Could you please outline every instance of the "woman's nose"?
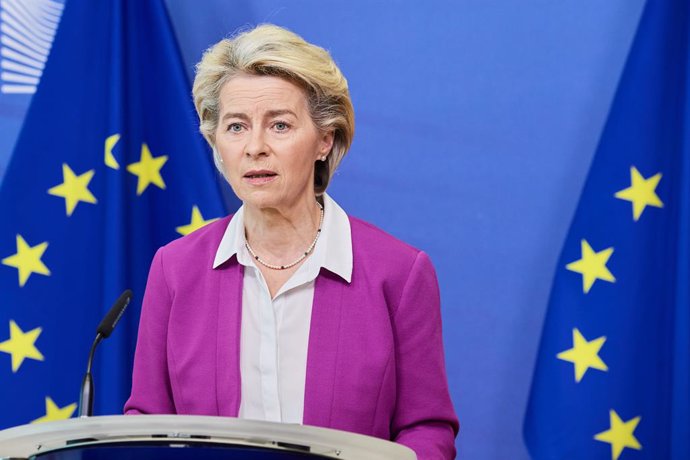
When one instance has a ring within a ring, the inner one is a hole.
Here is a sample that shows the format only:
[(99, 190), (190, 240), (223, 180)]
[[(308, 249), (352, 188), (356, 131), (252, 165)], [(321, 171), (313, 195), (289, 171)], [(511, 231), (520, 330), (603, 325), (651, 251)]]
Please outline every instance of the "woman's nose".
[(250, 156), (255, 156), (266, 155), (268, 152), (268, 148), (265, 141), (264, 133), (260, 130), (252, 130), (250, 133), (245, 146), (245, 155)]

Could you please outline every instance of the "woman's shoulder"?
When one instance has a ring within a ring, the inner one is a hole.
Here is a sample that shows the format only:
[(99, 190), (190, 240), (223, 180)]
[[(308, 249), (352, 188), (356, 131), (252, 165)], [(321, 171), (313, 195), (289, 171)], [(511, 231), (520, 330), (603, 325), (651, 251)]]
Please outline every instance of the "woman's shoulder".
[(411, 245), (390, 234), (376, 226), (370, 223), (355, 217), (348, 216), (350, 221), (353, 247), (353, 252), (356, 258), (362, 259), (366, 261), (375, 261), (379, 264), (389, 262), (391, 266), (408, 267), (413, 264), (423, 252)]
[(159, 249), (160, 255), (165, 258), (166, 263), (179, 264), (185, 265), (196, 262), (212, 261), (232, 215), (230, 215), (208, 224), (187, 235), (174, 240)]
[(407, 285), (417, 289), (432, 295), (438, 291), (438, 287), (435, 270), (432, 262), (426, 253), (401, 240), (370, 223), (350, 217), (352, 237), (353, 263), (353, 283), (362, 286), (380, 286), (383, 290), (385, 297), (394, 305), (401, 297)]
[(374, 247), (384, 251), (393, 251), (397, 253), (404, 254), (414, 257), (420, 252), (420, 250), (390, 234), (378, 227), (368, 222), (353, 216), (348, 216), (350, 221), (353, 241), (361, 244)]

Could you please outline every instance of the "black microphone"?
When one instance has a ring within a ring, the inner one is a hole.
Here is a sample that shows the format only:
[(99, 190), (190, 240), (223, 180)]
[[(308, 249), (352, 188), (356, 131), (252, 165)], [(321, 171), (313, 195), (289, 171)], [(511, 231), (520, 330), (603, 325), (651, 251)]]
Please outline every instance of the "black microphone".
[(91, 371), (94, 354), (97, 345), (105, 338), (110, 336), (131, 300), (133, 294), (131, 290), (127, 289), (120, 296), (116, 301), (98, 326), (96, 337), (91, 348), (87, 364), (87, 370), (82, 383), (79, 404), (79, 417), (90, 417), (93, 413), (93, 397), (94, 393), (93, 382)]

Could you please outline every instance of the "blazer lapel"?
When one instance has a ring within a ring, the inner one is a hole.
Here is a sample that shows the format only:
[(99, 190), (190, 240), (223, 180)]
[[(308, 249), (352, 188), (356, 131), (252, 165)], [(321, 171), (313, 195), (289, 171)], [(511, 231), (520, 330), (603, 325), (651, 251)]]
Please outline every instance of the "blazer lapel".
[(331, 420), (333, 405), (333, 398), (336, 386), (335, 375), (340, 340), (341, 310), (343, 291), (343, 281), (337, 276), (322, 268), (320, 275), (316, 278), (309, 337), (305, 389), (303, 424), (326, 427), (331, 426)]
[(216, 396), (219, 416), (237, 417), (241, 400), (240, 348), (242, 301), (243, 267), (233, 258), (215, 270), (219, 281), (217, 305), (219, 322), (217, 329), (216, 370)]

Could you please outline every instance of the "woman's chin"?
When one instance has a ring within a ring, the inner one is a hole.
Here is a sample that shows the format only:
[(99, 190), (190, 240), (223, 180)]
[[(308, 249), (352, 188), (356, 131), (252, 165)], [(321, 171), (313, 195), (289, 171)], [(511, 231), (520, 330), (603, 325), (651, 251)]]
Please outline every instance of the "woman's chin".
[(245, 206), (257, 209), (290, 209), (301, 203), (307, 203), (311, 200), (314, 200), (315, 196), (313, 188), (307, 186), (290, 188), (282, 187), (276, 182), (262, 186), (247, 186), (233, 187), (235, 193)]
[(248, 193), (245, 193), (240, 197), (245, 206), (251, 207), (257, 209), (274, 208), (278, 208), (282, 207), (286, 204), (284, 199), (277, 194), (262, 190), (260, 191), (255, 190)]

